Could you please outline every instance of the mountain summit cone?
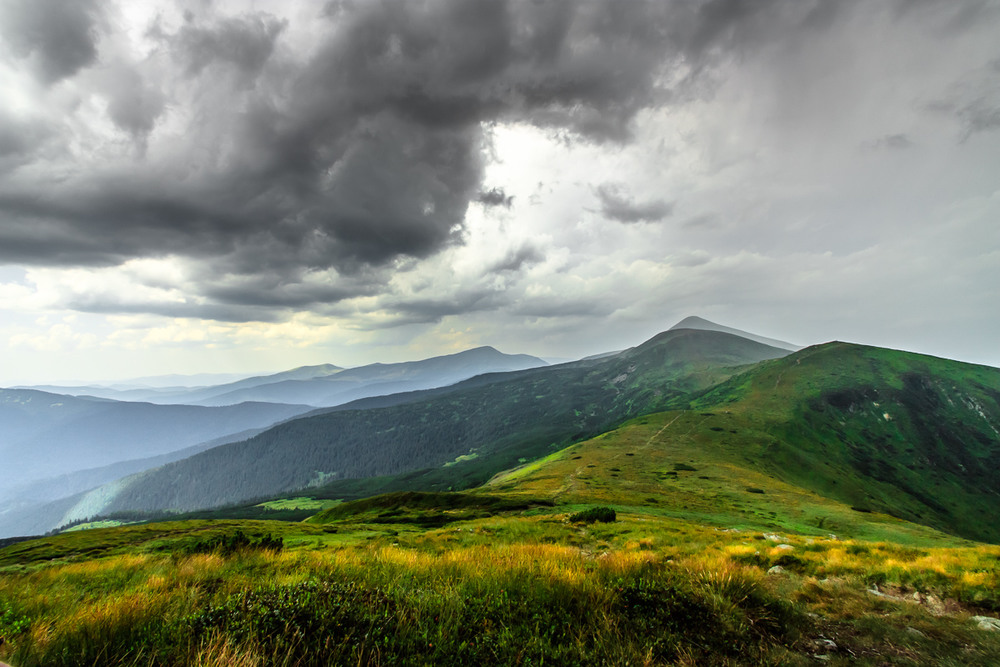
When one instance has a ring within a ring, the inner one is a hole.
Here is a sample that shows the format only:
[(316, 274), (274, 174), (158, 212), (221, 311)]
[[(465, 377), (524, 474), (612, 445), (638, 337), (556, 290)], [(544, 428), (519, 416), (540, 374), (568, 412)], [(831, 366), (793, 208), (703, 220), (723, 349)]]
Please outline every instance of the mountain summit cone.
[(735, 335), (767, 345), (791, 351), (798, 351), (802, 346), (775, 339), (765, 337), (730, 327), (720, 325), (697, 316), (690, 316), (685, 318), (669, 329), (671, 330), (686, 329), (690, 329), (721, 332)]

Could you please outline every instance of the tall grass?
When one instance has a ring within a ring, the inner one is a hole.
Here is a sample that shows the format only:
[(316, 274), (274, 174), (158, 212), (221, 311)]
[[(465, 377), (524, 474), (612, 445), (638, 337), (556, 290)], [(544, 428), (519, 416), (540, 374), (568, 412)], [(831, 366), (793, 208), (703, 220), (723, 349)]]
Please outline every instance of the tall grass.
[(12, 638), (11, 660), (20, 667), (35, 665), (410, 664), (641, 664), (697, 655), (710, 662), (721, 657), (764, 656), (794, 641), (797, 614), (768, 590), (758, 572), (731, 563), (723, 577), (693, 576), (646, 552), (617, 552), (600, 559), (583, 555), (578, 549), (555, 545), (519, 544), (457, 548), (440, 555), (392, 546), (325, 552), (243, 554), (229, 558), (203, 554), (180, 558), (123, 556), (3, 578), (2, 593), (20, 603), (33, 620), (31, 628)]
[[(912, 645), (944, 664), (998, 664), (1000, 645), (967, 622), (968, 614), (1000, 609), (1000, 547), (939, 548), (719, 530), (625, 515), (616, 522), (583, 528), (542, 517), (487, 519), (434, 530), (372, 536), (366, 529), (354, 542), (319, 548), (309, 544), (279, 552), (249, 550), (232, 555), (172, 553), (125, 554), (80, 562), (43, 564), (0, 574), (0, 657), (15, 665), (288, 665), (367, 664), (376, 665), (521, 664), (791, 664), (810, 658), (810, 637), (846, 635), (837, 642), (869, 656), (871, 664), (895, 664), (885, 646)], [(940, 617), (912, 600), (912, 592), (953, 605)], [(777, 563), (786, 571), (781, 577), (766, 574)], [(920, 629), (925, 638), (904, 632), (907, 627)], [(867, 593), (873, 585), (890, 598)]]

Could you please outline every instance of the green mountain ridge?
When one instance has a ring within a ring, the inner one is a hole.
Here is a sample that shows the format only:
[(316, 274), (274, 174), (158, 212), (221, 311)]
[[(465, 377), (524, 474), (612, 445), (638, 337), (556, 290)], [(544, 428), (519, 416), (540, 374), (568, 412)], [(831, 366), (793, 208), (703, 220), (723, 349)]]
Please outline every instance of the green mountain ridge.
[[(712, 386), (748, 364), (784, 355), (784, 351), (724, 333), (676, 329), (659, 335), (641, 345), (613, 357), (509, 373), (490, 374), (453, 385), (448, 389), (408, 395), (401, 404), (363, 410), (336, 410), (286, 422), (244, 442), (223, 446), (130, 478), (118, 487), (102, 512), (188, 510), (222, 505), (319, 485), (331, 479), (352, 479), (416, 473), (422, 469), (435, 471), (434, 479), (422, 484), (461, 488), (473, 487), (523, 458), (536, 458), (572, 441), (597, 435), (631, 417), (664, 408), (698, 390)], [(470, 461), (459, 464), (441, 474), (444, 463)]]
[(1000, 498), (1000, 369), (880, 348), (836, 342), (804, 349), (780, 360), (766, 362), (709, 390), (691, 403), (696, 410), (725, 410), (725, 418), (739, 430), (744, 456), (781, 479), (865, 510), (876, 510), (971, 538), (999, 542), (1000, 532), (990, 519)]

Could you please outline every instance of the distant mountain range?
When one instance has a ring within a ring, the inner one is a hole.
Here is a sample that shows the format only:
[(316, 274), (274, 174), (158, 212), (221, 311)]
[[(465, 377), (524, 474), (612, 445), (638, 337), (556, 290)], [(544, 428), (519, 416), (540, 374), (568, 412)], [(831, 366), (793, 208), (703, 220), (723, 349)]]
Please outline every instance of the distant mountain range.
[(302, 405), (252, 403), (216, 408), (180, 405), (170, 406), (116, 401), (89, 397), (72, 397), (31, 390), (0, 389), (0, 455), (3, 461), (4, 488), (15, 484), (107, 465), (127, 460), (157, 456), (189, 447), (222, 436), (268, 425), (308, 411), (311, 407)]
[(138, 388), (78, 387), (61, 389), (82, 393), (101, 393), (105, 396), (56, 394), (35, 389), (0, 389), (0, 455), (5, 460), (0, 476), (0, 535), (9, 534), (12, 525), (41, 525), (21, 520), (26, 513), (40, 520), (40, 506), (112, 482), (121, 477), (171, 462), (230, 441), (249, 438), (265, 427), (322, 406), (331, 406), (361, 398), (448, 385), (478, 374), (544, 366), (545, 361), (526, 355), (507, 355), (487, 346), (415, 362), (370, 365), (347, 370), (330, 364), (303, 367), (265, 376), (253, 377), (207, 387), (171, 387)]
[(329, 407), (366, 397), (445, 386), (484, 373), (519, 370), (547, 365), (545, 361), (528, 355), (506, 355), (491, 347), (479, 347), (454, 354), (435, 357), (419, 361), (385, 364), (379, 363), (348, 369), (329, 364), (301, 367), (270, 375), (250, 377), (233, 382), (202, 387), (113, 388), (97, 386), (65, 387), (49, 385), (29, 388), (73, 395), (88, 395), (119, 400), (144, 401), (158, 404), (216, 406), (232, 405), (249, 401)]

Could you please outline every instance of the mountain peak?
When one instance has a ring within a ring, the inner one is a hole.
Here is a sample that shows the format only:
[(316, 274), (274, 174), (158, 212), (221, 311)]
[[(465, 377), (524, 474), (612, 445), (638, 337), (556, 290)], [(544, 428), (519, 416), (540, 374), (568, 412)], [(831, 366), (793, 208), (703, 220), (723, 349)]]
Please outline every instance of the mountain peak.
[(491, 346), (478, 346), (480, 347), (471, 348), (458, 353), (459, 354), (475, 354), (484, 355), (482, 354), (498, 355), (502, 354), (495, 348)]
[(672, 327), (669, 329), (671, 330), (687, 328), (699, 329), (716, 330), (722, 326), (707, 320), (698, 316), (688, 316), (683, 319)]
[(697, 316), (688, 316), (669, 329), (670, 331), (682, 329), (690, 329), (723, 332), (738, 336), (774, 347), (792, 351), (798, 350), (802, 347), (783, 341), (769, 338), (730, 327), (720, 325)]

